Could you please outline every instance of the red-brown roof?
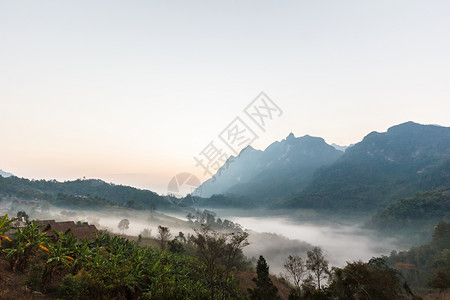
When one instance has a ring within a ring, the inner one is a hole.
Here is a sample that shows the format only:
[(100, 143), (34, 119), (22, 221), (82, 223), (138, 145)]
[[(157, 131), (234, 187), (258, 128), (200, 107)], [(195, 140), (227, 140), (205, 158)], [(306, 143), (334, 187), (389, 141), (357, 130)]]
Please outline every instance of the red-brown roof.
[(53, 236), (53, 231), (65, 233), (72, 231), (73, 236), (77, 238), (82, 239), (94, 240), (98, 232), (97, 228), (93, 225), (77, 225), (72, 221), (57, 222), (54, 220), (42, 220), (33, 222), (37, 225), (42, 225), (41, 232), (45, 232), (49, 236)]

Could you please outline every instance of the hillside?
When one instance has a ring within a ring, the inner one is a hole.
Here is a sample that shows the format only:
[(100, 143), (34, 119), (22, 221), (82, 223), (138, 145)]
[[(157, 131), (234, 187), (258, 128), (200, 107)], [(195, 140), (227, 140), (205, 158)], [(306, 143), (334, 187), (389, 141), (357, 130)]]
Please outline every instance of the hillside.
[(430, 287), (438, 288), (444, 291), (450, 289), (450, 223), (443, 222), (439, 222), (435, 228), (430, 242), (418, 247), (414, 247), (407, 251), (392, 252), (389, 257), (383, 257), (390, 266), (394, 267), (400, 271), (403, 277), (414, 288), (418, 291), (422, 290), (430, 289)]
[(436, 190), (438, 191), (417, 192), (414, 196), (398, 200), (388, 206), (374, 216), (372, 218), (368, 225), (384, 233), (394, 234), (411, 243), (423, 243), (432, 233), (436, 224), (441, 221), (450, 221), (450, 190)]
[(103, 181), (94, 179), (84, 180), (79, 179), (74, 181), (59, 182), (55, 180), (51, 181), (41, 180), (30, 180), (13, 176), (6, 178), (0, 177), (0, 196), (6, 199), (16, 198), (27, 200), (45, 200), (57, 206), (64, 207), (78, 208), (93, 207), (100, 205), (116, 205), (132, 207), (154, 208), (159, 209), (174, 209), (177, 207), (168, 199), (148, 190), (143, 190), (127, 186), (110, 184)]
[(203, 197), (209, 197), (215, 194), (223, 194), (251, 205), (257, 205), (276, 202), (299, 193), (310, 183), (314, 171), (318, 168), (336, 161), (344, 153), (327, 144), (322, 138), (307, 136), (296, 138), (292, 133), (286, 139), (273, 143), (263, 151), (256, 150), (250, 146), (246, 148), (236, 157), (230, 157), (228, 164), (228, 168), (222, 167), (216, 175), (202, 184), (200, 188)]
[(398, 199), (410, 196), (419, 191), (441, 189), (450, 187), (450, 128), (430, 125), (422, 125), (411, 122), (407, 122), (390, 128), (384, 133), (373, 132), (366, 136), (362, 141), (347, 149), (344, 155), (331, 165), (320, 169), (316, 172), (311, 184), (296, 197), (287, 201), (286, 206), (293, 208), (345, 209), (368, 210), (383, 208)]

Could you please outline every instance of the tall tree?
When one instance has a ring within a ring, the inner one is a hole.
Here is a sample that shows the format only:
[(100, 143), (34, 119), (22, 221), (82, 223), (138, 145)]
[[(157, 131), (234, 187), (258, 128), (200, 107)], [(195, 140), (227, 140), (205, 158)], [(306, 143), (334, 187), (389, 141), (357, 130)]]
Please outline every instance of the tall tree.
[(161, 249), (164, 250), (168, 242), (171, 238), (172, 236), (168, 227), (166, 227), (159, 225), (158, 228), (158, 236), (157, 236), (160, 246)]
[(314, 247), (312, 251), (307, 251), (307, 256), (306, 265), (307, 269), (312, 272), (316, 280), (317, 283), (317, 287), (320, 291), (322, 281), (329, 277), (330, 273), (328, 265), (328, 261), (325, 258), (320, 247)]
[(307, 276), (307, 271), (305, 263), (300, 256), (293, 256), (289, 255), (284, 264), (284, 266), (288, 273), (288, 275), (295, 287), (295, 295), (298, 297), (302, 296), (301, 295), (301, 284), (306, 274)]
[(208, 278), (210, 289), (210, 295), (211, 299), (214, 299), (215, 291), (216, 287), (215, 280), (216, 274), (219, 268), (220, 268), (219, 263), (220, 259), (224, 256), (225, 250), (226, 239), (226, 235), (222, 233), (215, 231), (211, 230), (208, 226), (202, 225), (200, 229), (194, 229), (197, 235), (193, 237), (193, 242), (197, 245), (197, 250), (200, 256), (205, 263), (207, 268)]
[(228, 272), (234, 267), (238, 267), (240, 262), (241, 262), (240, 258), (242, 257), (242, 249), (249, 245), (248, 238), (249, 234), (246, 232), (240, 231), (242, 232), (234, 232), (226, 235), (227, 237), (227, 242), (225, 246), (225, 265)]
[(248, 289), (250, 295), (250, 299), (255, 300), (268, 300), (279, 299), (278, 292), (278, 288), (274, 286), (269, 276), (269, 267), (266, 262), (263, 256), (260, 256), (257, 265), (257, 278), (252, 278), (256, 285), (256, 287), (252, 289)]

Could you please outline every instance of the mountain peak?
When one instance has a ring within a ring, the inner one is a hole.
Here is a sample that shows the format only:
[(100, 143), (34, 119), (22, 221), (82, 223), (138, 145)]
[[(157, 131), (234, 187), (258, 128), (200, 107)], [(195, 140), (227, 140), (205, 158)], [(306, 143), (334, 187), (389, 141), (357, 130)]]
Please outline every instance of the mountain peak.
[[(247, 146), (241, 150), (237, 156), (237, 157), (241, 157), (243, 155), (247, 155), (256, 152), (260, 151), (261, 150), (257, 150), (250, 145)], [(230, 156), (234, 158), (233, 159), (236, 157), (232, 156)]]
[(290, 140), (295, 139), (295, 137), (293, 133), (292, 132), (287, 136), (286, 140)]

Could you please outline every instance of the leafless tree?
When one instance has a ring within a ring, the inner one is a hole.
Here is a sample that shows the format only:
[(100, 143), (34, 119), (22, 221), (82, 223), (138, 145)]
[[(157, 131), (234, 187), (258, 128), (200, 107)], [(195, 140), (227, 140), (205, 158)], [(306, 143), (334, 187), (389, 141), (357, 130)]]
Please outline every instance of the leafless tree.
[(289, 255), (284, 264), (284, 266), (288, 273), (288, 276), (291, 280), (295, 287), (297, 296), (301, 296), (301, 284), (303, 280), (303, 278), (307, 275), (307, 271), (305, 263), (301, 257), (297, 256), (293, 256)]

